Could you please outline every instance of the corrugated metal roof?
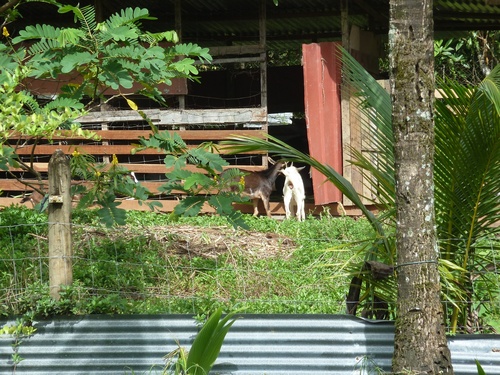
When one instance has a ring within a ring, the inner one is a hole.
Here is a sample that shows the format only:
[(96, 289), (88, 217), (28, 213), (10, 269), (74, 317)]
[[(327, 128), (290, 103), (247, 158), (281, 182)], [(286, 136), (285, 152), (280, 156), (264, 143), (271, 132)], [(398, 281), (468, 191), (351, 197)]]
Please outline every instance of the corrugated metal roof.
[[(212, 373), (241, 375), (246, 374), (290, 375), (321, 374), (357, 374), (376, 373), (377, 369), (390, 372), (394, 331), (392, 322), (370, 322), (344, 315), (241, 315), (228, 334)], [(58, 318), (36, 322), (37, 333), (21, 343), (19, 353), (24, 359), (16, 368), (15, 374), (45, 375), (64, 374), (161, 374), (164, 356), (179, 345), (188, 349), (197, 331), (197, 326), (191, 315), (121, 316), (96, 316)], [(449, 339), (455, 374), (477, 374), (474, 360), (478, 359), (488, 375), (500, 375), (500, 335), (459, 335)], [(0, 374), (12, 373), (13, 367), (10, 361), (12, 339), (5, 336), (0, 336)]]
[[(260, 0), (181, 0), (181, 5), (183, 37), (185, 42), (194, 42), (203, 46), (224, 45), (254, 44), (259, 42), (259, 23), (258, 19)], [(278, 7), (270, 0), (266, 0), (268, 48), (282, 49), (295, 47), (299, 49), (301, 44), (314, 42), (339, 40), (341, 36), (341, 2), (328, 0), (280, 0)], [(434, 0), (434, 26), (437, 38), (441, 35), (453, 35), (449, 32), (473, 30), (500, 30), (500, 0)], [(348, 4), (349, 22), (363, 30), (368, 30), (377, 34), (386, 35), (389, 27), (389, 0), (350, 0)], [(126, 7), (146, 7), (157, 20), (145, 22), (145, 29), (152, 31), (161, 31), (174, 28), (175, 0), (158, 1), (142, 0), (100, 0), (104, 17)], [(38, 23), (63, 24), (70, 26), (73, 18), (70, 14), (58, 15), (54, 7), (43, 3), (30, 2), (19, 7), (22, 17), (11, 26), (11, 34), (28, 24)], [(93, 4), (94, 0), (66, 0), (65, 3), (76, 4)]]

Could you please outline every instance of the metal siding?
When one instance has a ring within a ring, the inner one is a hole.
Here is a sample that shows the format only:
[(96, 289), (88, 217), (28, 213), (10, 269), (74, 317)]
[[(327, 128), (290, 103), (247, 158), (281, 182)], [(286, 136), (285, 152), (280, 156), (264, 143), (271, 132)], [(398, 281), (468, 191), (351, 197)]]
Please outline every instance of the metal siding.
[[(229, 332), (212, 373), (241, 375), (248, 374), (288, 375), (325, 374), (360, 374), (375, 373), (377, 368), (390, 372), (394, 331), (392, 322), (370, 322), (349, 316), (337, 315), (242, 315)], [(36, 322), (37, 333), (21, 343), (19, 353), (24, 359), (17, 367), (16, 374), (44, 375), (65, 374), (161, 374), (164, 356), (179, 345), (188, 349), (197, 331), (196, 323), (191, 315), (129, 316), (96, 316), (61, 318)], [(449, 339), (455, 374), (477, 374), (474, 360), (478, 358), (488, 375), (500, 375), (500, 335), (459, 335)], [(10, 361), (12, 339), (5, 336), (0, 336), (0, 374), (13, 373)], [(0, 322), (2, 326), (8, 322)]]
[[(330, 165), (333, 169), (342, 175), (342, 141), (340, 95), (341, 80), (340, 65), (337, 48), (338, 43), (318, 43), (303, 45), (304, 95), (306, 121), (310, 155), (321, 163)], [(325, 183), (325, 176), (312, 168), (312, 177), (315, 205), (321, 205), (341, 201), (342, 195), (338, 189), (331, 183)]]

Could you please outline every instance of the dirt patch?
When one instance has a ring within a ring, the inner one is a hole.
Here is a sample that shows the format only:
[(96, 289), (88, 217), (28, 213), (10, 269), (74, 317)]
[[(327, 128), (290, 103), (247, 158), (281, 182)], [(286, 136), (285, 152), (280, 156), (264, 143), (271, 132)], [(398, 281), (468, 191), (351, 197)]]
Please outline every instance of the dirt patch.
[(86, 237), (100, 237), (114, 240), (132, 238), (140, 235), (151, 241), (158, 242), (166, 245), (165, 249), (167, 254), (198, 256), (215, 259), (222, 254), (237, 252), (247, 257), (262, 259), (279, 257), (286, 259), (295, 251), (296, 245), (293, 240), (285, 236), (274, 233), (265, 233), (253, 231), (248, 231), (227, 226), (201, 227), (186, 225), (169, 225), (138, 228), (122, 227), (118, 230), (94, 229), (86, 229), (82, 239)]
[(292, 254), (296, 247), (295, 243), (289, 238), (273, 233), (267, 233), (247, 231), (240, 229), (236, 230), (231, 227), (222, 226), (214, 227), (196, 227), (184, 225), (175, 225), (173, 226), (157, 227), (148, 229), (148, 235), (157, 241), (170, 243), (169, 249), (174, 251), (178, 254), (187, 254), (193, 256), (199, 256), (211, 258), (215, 258), (222, 254), (235, 251), (236, 250), (250, 257), (263, 258), (283, 257), (286, 258)]

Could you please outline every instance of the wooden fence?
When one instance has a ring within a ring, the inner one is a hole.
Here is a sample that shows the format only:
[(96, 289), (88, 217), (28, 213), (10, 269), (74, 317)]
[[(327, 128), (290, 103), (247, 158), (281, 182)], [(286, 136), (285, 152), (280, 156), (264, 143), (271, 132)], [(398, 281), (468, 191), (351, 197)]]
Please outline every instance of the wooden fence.
[[(20, 180), (6, 174), (0, 181), (0, 189), (2, 193), (0, 204), (4, 206), (21, 201), (23, 197), (31, 195), (33, 188), (29, 185), (38, 187), (44, 191), (48, 191), (47, 173), (50, 157), (58, 149), (68, 156), (74, 151), (93, 155), (97, 162), (109, 163), (115, 154), (120, 165), (135, 173), (136, 178), (153, 193), (155, 199), (171, 199), (176, 197), (162, 196), (158, 191), (158, 187), (164, 183), (167, 170), (163, 162), (165, 154), (153, 149), (147, 149), (132, 155), (131, 150), (137, 146), (139, 137), (147, 137), (151, 132), (150, 125), (135, 111), (122, 111), (92, 112), (79, 119), (83, 129), (94, 131), (100, 137), (99, 141), (89, 140), (79, 137), (55, 137), (50, 143), (47, 139), (35, 145), (31, 142), (24, 140), (25, 145), (17, 148), (17, 153), (22, 160), (43, 176), (41, 182), (19, 169), (10, 169)], [(147, 110), (143, 111), (160, 131), (177, 132), (189, 147), (195, 147), (205, 142), (216, 144), (230, 136), (235, 135), (255, 136), (265, 138), (267, 134), (267, 112), (265, 108), (240, 108), (236, 109), (199, 110), (161, 109)], [(218, 151), (232, 166), (247, 170), (261, 170), (267, 168), (267, 158), (265, 153), (229, 155), (222, 151)], [(134, 203), (129, 202), (125, 206), (135, 207)], [(164, 210), (170, 210), (168, 203)], [(18, 141), (13, 136), (11, 142)]]

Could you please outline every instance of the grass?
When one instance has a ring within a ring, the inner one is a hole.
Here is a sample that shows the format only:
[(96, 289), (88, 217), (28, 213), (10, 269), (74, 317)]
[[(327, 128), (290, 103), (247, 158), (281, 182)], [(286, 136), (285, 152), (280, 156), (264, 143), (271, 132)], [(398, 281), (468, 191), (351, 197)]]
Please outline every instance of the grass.
[[(373, 237), (372, 229), (366, 220), (331, 216), (327, 211), (318, 217), (309, 217), (304, 221), (244, 217), (251, 230), (235, 230), (221, 217), (207, 215), (190, 218), (175, 218), (169, 215), (146, 212), (129, 212), (127, 226), (109, 229), (97, 223), (95, 212), (89, 211), (75, 212), (73, 216), (73, 283), (62, 290), (60, 300), (56, 301), (49, 297), (47, 216), (23, 207), (13, 206), (0, 211), (0, 316), (24, 315), (40, 317), (58, 315), (113, 314), (151, 314), (174, 313), (192, 314), (203, 318), (220, 306), (226, 311), (240, 310), (245, 313), (345, 313), (345, 300), (350, 280), (343, 266), (348, 262), (363, 262), (363, 254), (354, 242)], [(498, 273), (491, 273), (491, 282), (481, 279), (475, 284), (483, 292), (473, 306), (485, 324), (498, 330), (500, 319), (498, 304)], [(484, 251), (491, 251), (485, 244)]]
[(229, 311), (239, 308), (248, 313), (343, 313), (348, 282), (333, 268), (324, 266), (341, 262), (350, 257), (349, 251), (325, 251), (340, 243), (367, 238), (372, 232), (366, 220), (346, 217), (333, 217), (326, 213), (317, 218), (310, 217), (304, 222), (262, 218), (245, 217), (251, 231), (235, 230), (228, 225), (224, 218), (213, 216), (200, 216), (192, 218), (174, 218), (168, 215), (145, 212), (129, 212), (127, 226), (109, 230), (95, 223), (95, 216), (91, 211), (75, 212), (73, 216), (73, 239), (74, 245), (73, 284), (64, 288), (59, 302), (48, 298), (47, 223), (46, 216), (22, 207), (9, 207), (0, 212), (0, 304), (4, 315), (32, 314), (40, 316), (59, 314), (124, 313), (154, 314), (159, 313), (192, 313), (204, 315), (220, 306)]

